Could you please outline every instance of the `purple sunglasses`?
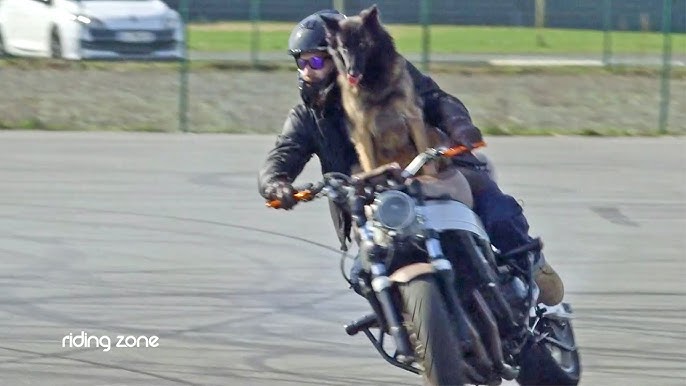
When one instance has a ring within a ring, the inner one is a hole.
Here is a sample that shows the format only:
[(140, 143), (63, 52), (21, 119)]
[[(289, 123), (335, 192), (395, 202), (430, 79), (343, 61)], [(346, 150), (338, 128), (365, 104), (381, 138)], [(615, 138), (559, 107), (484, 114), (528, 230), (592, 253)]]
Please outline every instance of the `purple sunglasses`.
[(302, 70), (307, 65), (314, 70), (319, 70), (324, 68), (327, 57), (314, 56), (307, 60), (300, 58), (296, 59), (296, 63), (298, 68)]

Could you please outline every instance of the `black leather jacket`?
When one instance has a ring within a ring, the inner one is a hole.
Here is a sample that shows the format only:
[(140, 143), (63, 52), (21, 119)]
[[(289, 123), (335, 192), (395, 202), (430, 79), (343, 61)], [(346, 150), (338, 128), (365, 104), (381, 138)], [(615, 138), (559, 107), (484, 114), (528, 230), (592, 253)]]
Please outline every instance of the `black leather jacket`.
[[(314, 154), (320, 159), (322, 173), (335, 172), (350, 174), (351, 167), (358, 162), (357, 155), (344, 126), (344, 114), (340, 101), (340, 94), (336, 86), (330, 93), (320, 109), (300, 103), (291, 110), (273, 148), (269, 151), (258, 176), (258, 191), (267, 200), (266, 188), (278, 180), (293, 182)], [(408, 69), (413, 79), (416, 91), (423, 102), (424, 117), (427, 123), (442, 130), (463, 144), (472, 144), (483, 140), (479, 129), (473, 125), (467, 109), (459, 99), (446, 93), (429, 77), (420, 73), (413, 65), (408, 62)], [(349, 240), (350, 216), (333, 205), (330, 210), (342, 249), (345, 249), (345, 239)]]

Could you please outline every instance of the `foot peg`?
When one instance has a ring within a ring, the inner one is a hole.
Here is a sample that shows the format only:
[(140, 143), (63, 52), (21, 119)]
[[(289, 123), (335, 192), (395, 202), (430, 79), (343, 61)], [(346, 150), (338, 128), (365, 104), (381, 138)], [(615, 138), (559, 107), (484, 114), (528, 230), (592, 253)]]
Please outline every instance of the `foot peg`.
[(516, 248), (500, 255), (499, 258), (504, 260), (517, 257), (525, 253), (535, 251), (539, 251), (543, 249), (543, 244), (541, 238), (536, 238), (529, 243)]
[(354, 321), (349, 324), (344, 326), (345, 331), (348, 335), (352, 336), (363, 330), (373, 327), (377, 326), (378, 322), (376, 314), (370, 314)]

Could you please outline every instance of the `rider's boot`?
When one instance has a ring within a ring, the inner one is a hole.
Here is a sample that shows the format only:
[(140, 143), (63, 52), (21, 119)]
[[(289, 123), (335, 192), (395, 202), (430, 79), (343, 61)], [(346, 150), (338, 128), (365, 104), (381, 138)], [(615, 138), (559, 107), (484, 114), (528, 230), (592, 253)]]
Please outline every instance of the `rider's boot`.
[(534, 274), (534, 279), (540, 291), (538, 302), (549, 306), (553, 306), (560, 303), (563, 299), (564, 295), (564, 285), (560, 277), (555, 270), (548, 264), (550, 263), (546, 262), (536, 270)]

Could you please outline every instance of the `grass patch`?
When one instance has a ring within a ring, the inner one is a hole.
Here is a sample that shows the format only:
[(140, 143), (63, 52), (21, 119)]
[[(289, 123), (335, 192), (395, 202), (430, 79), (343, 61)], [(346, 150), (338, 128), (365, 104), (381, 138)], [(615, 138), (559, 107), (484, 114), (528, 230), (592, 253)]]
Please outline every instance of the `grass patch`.
[[(591, 54), (601, 55), (603, 51), (603, 32), (592, 30), (562, 29), (538, 29), (521, 27), (491, 27), (435, 25), (430, 28), (431, 44), (431, 53), (436, 54), (467, 53), (485, 53), (514, 54), (518, 53)], [(252, 24), (243, 22), (231, 23), (224, 22), (208, 24), (189, 24), (189, 48), (193, 50), (221, 52), (247, 52), (252, 49)], [(663, 36), (658, 32), (612, 32), (612, 52), (619, 54), (661, 54), (663, 45)], [(258, 25), (259, 31), (259, 51), (279, 51), (286, 52), (288, 38), (294, 23), (263, 22)], [(386, 26), (394, 38), (399, 51), (404, 54), (421, 52), (422, 30), (420, 25), (391, 24)], [(686, 34), (672, 34), (674, 54), (686, 54)]]

